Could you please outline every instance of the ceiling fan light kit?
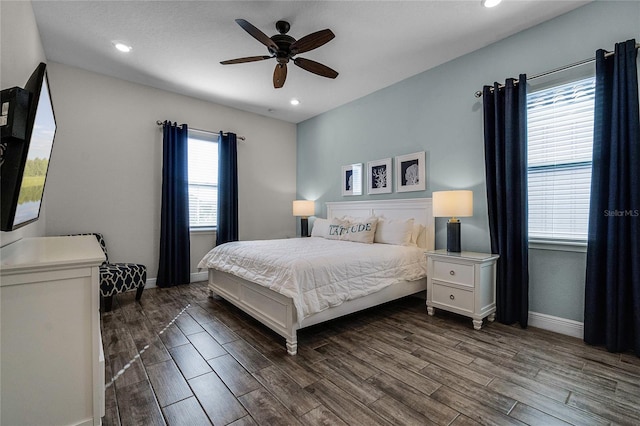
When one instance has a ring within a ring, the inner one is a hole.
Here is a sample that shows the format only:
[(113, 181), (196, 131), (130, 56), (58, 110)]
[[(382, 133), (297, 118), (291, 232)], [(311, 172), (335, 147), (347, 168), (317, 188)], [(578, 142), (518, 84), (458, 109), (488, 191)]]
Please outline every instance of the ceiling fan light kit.
[(305, 70), (323, 77), (334, 79), (338, 76), (338, 72), (320, 63), (304, 58), (296, 57), (296, 55), (318, 48), (332, 40), (336, 35), (329, 29), (318, 31), (303, 37), (297, 40), (287, 34), (290, 28), (290, 23), (281, 20), (276, 23), (276, 28), (279, 33), (271, 37), (266, 36), (263, 32), (244, 19), (234, 20), (248, 33), (268, 48), (270, 55), (246, 57), (223, 61), (220, 64), (227, 65), (258, 61), (274, 58), (278, 61), (274, 69), (273, 80), (274, 88), (281, 88), (285, 84), (287, 73), (287, 65), (291, 59), (295, 65)]

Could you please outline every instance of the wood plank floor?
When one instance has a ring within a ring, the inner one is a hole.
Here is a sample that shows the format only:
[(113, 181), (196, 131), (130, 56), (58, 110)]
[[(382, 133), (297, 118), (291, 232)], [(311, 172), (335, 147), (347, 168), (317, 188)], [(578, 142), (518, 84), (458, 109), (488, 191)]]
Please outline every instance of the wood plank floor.
[(492, 424), (572, 425), (640, 424), (640, 359), (631, 353), (611, 354), (602, 349), (587, 346), (580, 340), (533, 328), (525, 330), (492, 322), (476, 332), (469, 319), (438, 311), (434, 317), (427, 316), (424, 301), (413, 296), (299, 332), (298, 356), (288, 356), (283, 339), (220, 298), (209, 298), (206, 283), (195, 283), (172, 289), (145, 289), (140, 305), (134, 301), (135, 292), (117, 296), (112, 312), (102, 314), (102, 336), (106, 359), (106, 425), (341, 425), (453, 425)]

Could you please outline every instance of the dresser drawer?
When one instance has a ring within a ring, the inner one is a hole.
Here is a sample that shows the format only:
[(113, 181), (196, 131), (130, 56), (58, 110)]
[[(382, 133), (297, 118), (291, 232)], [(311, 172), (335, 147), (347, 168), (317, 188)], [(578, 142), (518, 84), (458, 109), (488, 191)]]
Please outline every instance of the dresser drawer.
[(450, 287), (440, 284), (434, 282), (432, 289), (432, 302), (472, 313), (474, 310), (474, 292), (456, 288)]
[(474, 285), (474, 269), (473, 265), (468, 265), (456, 263), (433, 260), (433, 279), (450, 282), (473, 287)]

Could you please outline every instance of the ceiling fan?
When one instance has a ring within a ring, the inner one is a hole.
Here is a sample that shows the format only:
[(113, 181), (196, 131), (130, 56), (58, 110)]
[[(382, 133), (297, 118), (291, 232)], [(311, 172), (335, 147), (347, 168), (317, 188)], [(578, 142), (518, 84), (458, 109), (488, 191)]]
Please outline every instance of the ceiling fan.
[(317, 48), (332, 40), (336, 35), (329, 29), (318, 31), (303, 37), (298, 40), (286, 34), (290, 28), (290, 23), (281, 20), (276, 23), (276, 28), (279, 33), (271, 37), (266, 36), (263, 32), (244, 19), (234, 20), (248, 33), (267, 47), (270, 55), (246, 57), (219, 62), (224, 65), (258, 61), (275, 58), (277, 62), (273, 76), (274, 88), (280, 88), (284, 85), (287, 74), (287, 63), (292, 59), (294, 64), (308, 71), (321, 76), (334, 79), (338, 76), (338, 72), (320, 63), (307, 59), (294, 56)]

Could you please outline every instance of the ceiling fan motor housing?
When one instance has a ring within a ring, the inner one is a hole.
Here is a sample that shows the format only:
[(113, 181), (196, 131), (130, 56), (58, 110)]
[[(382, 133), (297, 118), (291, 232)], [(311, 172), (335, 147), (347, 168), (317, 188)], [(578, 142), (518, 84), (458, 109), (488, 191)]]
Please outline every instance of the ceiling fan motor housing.
[(278, 50), (274, 51), (270, 48), (268, 49), (271, 54), (276, 56), (278, 63), (283, 64), (288, 63), (292, 55), (290, 47), (296, 40), (296, 39), (286, 34), (290, 28), (290, 23), (281, 20), (276, 22), (276, 28), (279, 33), (271, 37), (271, 40), (278, 45)]
[(279, 63), (285, 63), (289, 61), (291, 55), (291, 51), (290, 46), (297, 40), (289, 35), (283, 34), (278, 34), (271, 37), (271, 38), (278, 46), (278, 50), (274, 52), (271, 48), (269, 50), (272, 55), (275, 55)]

